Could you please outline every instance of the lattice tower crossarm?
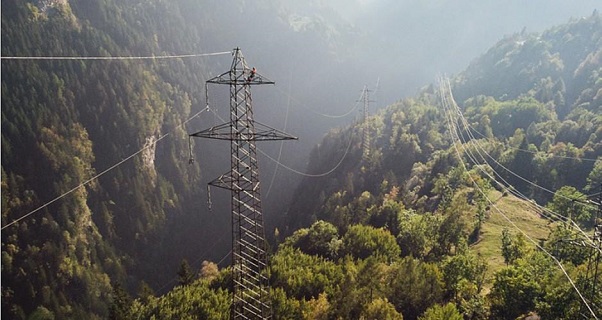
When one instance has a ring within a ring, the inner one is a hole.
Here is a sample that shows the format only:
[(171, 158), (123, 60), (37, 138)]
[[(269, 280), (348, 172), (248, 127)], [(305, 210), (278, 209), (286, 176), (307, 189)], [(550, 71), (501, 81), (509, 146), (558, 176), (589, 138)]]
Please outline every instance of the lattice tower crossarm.
[(297, 138), (255, 121), (253, 115), (251, 93), (250, 89), (252, 85), (275, 84), (258, 73), (255, 68), (249, 68), (239, 48), (233, 50), (233, 60), (230, 70), (207, 81), (208, 84), (228, 85), (230, 89), (230, 117), (229, 122), (192, 134), (189, 136), (230, 141), (231, 151), (231, 170), (212, 181), (208, 184), (231, 191), (232, 241), (232, 296), (231, 319), (271, 319), (271, 308), (269, 294), (269, 286), (266, 272), (268, 264), (267, 249), (261, 204), (259, 171), (255, 141), (291, 140)]

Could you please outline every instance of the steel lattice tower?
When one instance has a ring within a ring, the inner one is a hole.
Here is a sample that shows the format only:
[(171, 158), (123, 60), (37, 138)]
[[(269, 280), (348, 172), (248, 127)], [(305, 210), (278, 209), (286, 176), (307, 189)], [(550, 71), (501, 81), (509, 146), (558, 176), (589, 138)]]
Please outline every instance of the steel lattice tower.
[(253, 68), (248, 67), (240, 49), (236, 48), (233, 52), (233, 60), (230, 70), (207, 81), (207, 84), (230, 85), (230, 121), (190, 135), (196, 137), (231, 141), (231, 170), (212, 181), (208, 185), (231, 190), (232, 240), (232, 288), (233, 294), (231, 310), (231, 319), (269, 319), (271, 315), (271, 305), (269, 297), (269, 286), (266, 272), (267, 264), (267, 249), (261, 205), (259, 171), (257, 157), (256, 141), (292, 140), (297, 138), (255, 121), (253, 115), (251, 93), (250, 89), (252, 85), (274, 84), (274, 82), (263, 77)]
[(362, 156), (365, 161), (368, 157), (370, 152), (369, 127), (367, 122), (369, 107), (369, 103), (375, 101), (370, 100), (369, 97), (370, 90), (365, 85), (362, 92), (363, 110), (363, 128), (362, 145), (362, 149), (363, 153)]

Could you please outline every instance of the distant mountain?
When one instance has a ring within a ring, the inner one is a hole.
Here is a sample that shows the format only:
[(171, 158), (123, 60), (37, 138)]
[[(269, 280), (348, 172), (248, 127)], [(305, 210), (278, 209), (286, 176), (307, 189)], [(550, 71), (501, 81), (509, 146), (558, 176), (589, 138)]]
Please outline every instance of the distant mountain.
[[(589, 177), (597, 172), (593, 161), (580, 161), (579, 158), (596, 159), (602, 155), (602, 83), (600, 76), (602, 69), (602, 19), (596, 11), (591, 17), (573, 21), (538, 34), (519, 33), (506, 37), (471, 64), (467, 69), (452, 80), (453, 92), (469, 121), (475, 128), (493, 140), (486, 142), (493, 154), (501, 164), (548, 189), (555, 190), (566, 184), (580, 188), (597, 188), (599, 177)], [(325, 172), (333, 168), (343, 156), (343, 161), (331, 175), (318, 178), (305, 178), (298, 190), (289, 212), (288, 220), (283, 223), (293, 230), (318, 219), (328, 219), (332, 212), (329, 202), (343, 194), (342, 205), (349, 203), (366, 191), (377, 197), (387, 190), (383, 185), (400, 187), (407, 206), (430, 210), (434, 209), (439, 197), (434, 193), (437, 177), (457, 165), (450, 153), (449, 135), (444, 116), (433, 86), (428, 86), (415, 98), (402, 100), (369, 118), (366, 124), (358, 123), (347, 128), (334, 130), (313, 150), (308, 172)], [(513, 186), (544, 203), (551, 199), (552, 195), (534, 187), (498, 167)], [(362, 159), (361, 138), (364, 129), (369, 130), (371, 147), (368, 158)], [(519, 147), (533, 151), (530, 155), (516, 151)]]
[[(199, 107), (200, 87), (206, 70), (201, 60), (142, 61), (138, 60), (105, 61), (65, 60), (2, 60), (2, 317), (20, 319), (47, 312), (58, 318), (107, 318), (113, 284), (119, 283), (133, 291), (143, 279), (152, 283), (165, 281), (176, 268), (186, 248), (172, 243), (183, 237), (170, 235), (180, 222), (173, 217), (187, 217), (201, 189), (193, 182), (200, 174), (198, 164), (188, 165), (188, 146), (186, 133), (180, 126)], [(107, 0), (94, 2), (78, 1), (2, 1), (2, 56), (146, 56), (204, 51), (194, 31), (185, 25), (178, 8), (174, 4), (152, 1), (146, 5)], [(84, 187), (72, 189), (122, 160), (126, 162)], [(41, 209), (35, 209), (60, 195), (66, 195)], [(180, 32), (189, 33), (186, 39), (173, 35)], [(142, 155), (125, 161), (140, 149)]]
[(602, 44), (599, 13), (594, 12), (591, 17), (575, 20), (568, 24), (556, 27), (539, 34), (517, 33), (506, 37), (473, 62), (457, 79), (456, 96), (462, 101), (476, 95), (485, 95), (501, 100), (515, 99), (529, 93), (544, 104), (554, 100), (559, 91), (554, 107), (557, 114), (561, 120), (576, 107), (583, 107), (593, 112), (600, 113), (600, 97), (599, 69), (602, 57)]

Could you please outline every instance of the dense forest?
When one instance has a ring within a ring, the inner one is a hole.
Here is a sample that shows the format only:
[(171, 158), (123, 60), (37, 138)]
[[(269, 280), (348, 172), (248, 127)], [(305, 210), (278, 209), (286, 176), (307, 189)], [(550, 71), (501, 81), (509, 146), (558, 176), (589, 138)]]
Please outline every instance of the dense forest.
[[(457, 111), (466, 120), (463, 128), (453, 130), (436, 85), (427, 86), (414, 98), (401, 100), (361, 123), (333, 131), (313, 150), (309, 171), (324, 172), (334, 167), (344, 153), (349, 154), (331, 176), (304, 179), (297, 191), (285, 224), (290, 230), (272, 261), (274, 283), (280, 284), (281, 255), (321, 256), (325, 265), (332, 262), (342, 268), (331, 287), (314, 291), (310, 299), (326, 299), (328, 318), (382, 318), (371, 313), (378, 303), (381, 312), (399, 312), (407, 319), (487, 319), (513, 319), (535, 313), (544, 319), (572, 319), (591, 316), (567, 278), (571, 278), (593, 306), (600, 303), (599, 283), (592, 284), (590, 255), (596, 249), (573, 246), (570, 239), (582, 239), (576, 230), (586, 230), (591, 240), (597, 208), (587, 204), (588, 196), (600, 194), (602, 183), (602, 50), (602, 19), (596, 11), (592, 16), (536, 34), (517, 33), (504, 38), (461, 73), (451, 79), (451, 87), (458, 104)], [(362, 130), (370, 131), (369, 153), (362, 149)], [(289, 279), (283, 289), (297, 299), (301, 296)], [(336, 290), (349, 285), (356, 287), (344, 293)], [(312, 283), (314, 278), (309, 276), (299, 283)], [(557, 263), (563, 265), (568, 275), (564, 275)], [(576, 229), (567, 222), (572, 220), (579, 225)], [(458, 143), (465, 152), (457, 154)], [(307, 274), (324, 274), (315, 269)]]
[[(174, 129), (188, 117), (202, 95), (190, 84), (203, 82), (204, 66), (197, 61), (189, 61), (186, 66), (182, 61), (12, 61), (2, 60), (2, 315), (13, 320), (47, 312), (58, 318), (107, 318), (112, 287), (119, 284), (130, 290), (139, 286), (142, 280), (175, 270), (179, 261), (172, 265), (159, 261), (175, 259), (166, 248), (177, 247), (178, 236), (168, 237), (166, 231), (182, 223), (173, 217), (191, 212), (197, 185), (190, 182), (200, 173), (198, 164), (188, 165), (186, 131)], [(194, 41), (179, 44), (180, 38), (168, 33), (179, 29), (195, 33), (185, 25), (167, 25), (156, 17), (178, 13), (169, 3), (157, 2), (154, 8), (137, 9), (136, 4), (113, 1), (92, 2), (80, 1), (41, 1), (35, 4), (18, 1), (2, 1), (2, 56), (63, 56), (158, 55), (178, 49), (188, 52), (202, 51)], [(64, 193), (144, 147), (143, 154), (114, 169), (111, 176), (103, 176), (66, 197), (43, 208), (29, 218), (7, 225), (57, 196)], [(171, 133), (165, 143), (154, 144), (164, 133)], [(175, 15), (168, 20), (183, 21)], [(125, 21), (138, 21), (136, 27)]]
[[(602, 179), (602, 17), (597, 13), (539, 33), (522, 32), (507, 36), (449, 81), (463, 122), (451, 121), (436, 84), (426, 86), (414, 97), (400, 100), (363, 121), (333, 130), (312, 150), (307, 173), (333, 172), (326, 176), (305, 178), (294, 191), (285, 213), (274, 219), (269, 275), (274, 319), (513, 319), (535, 313), (544, 319), (572, 319), (602, 313), (602, 295), (592, 282), (591, 248), (571, 244), (589, 238), (596, 223), (596, 207), (586, 203), (589, 195), (600, 193)], [(116, 319), (225, 319), (229, 317), (231, 271), (217, 266), (224, 261), (204, 261), (199, 267), (181, 259), (215, 241), (218, 232), (203, 224), (213, 218), (199, 219), (199, 208), (204, 208), (199, 162), (189, 163), (189, 144), (182, 124), (205, 105), (202, 83), (213, 69), (203, 60), (36, 61), (2, 60), (2, 316), (11, 319), (111, 318)], [(7, 0), (2, 3), (2, 56), (124, 56), (200, 52), (220, 41), (202, 36), (199, 29), (215, 30), (215, 20), (228, 15), (217, 6), (192, 12), (189, 2), (49, 1), (28, 2)], [(319, 56), (326, 56), (344, 39), (303, 34), (293, 39), (299, 43), (317, 41), (327, 44)], [(82, 188), (73, 188), (138, 151), (142, 153)], [(39, 206), (68, 191), (70, 195), (38, 210)], [(363, 130), (369, 131), (369, 150), (362, 149)], [(203, 16), (196, 25), (185, 24), (193, 13)], [(337, 33), (317, 22), (323, 36)], [(166, 292), (170, 279), (177, 279), (178, 286)], [(271, 10), (267, 4), (254, 10)], [(578, 293), (589, 302), (589, 311)], [(277, 18), (263, 23), (277, 25)]]

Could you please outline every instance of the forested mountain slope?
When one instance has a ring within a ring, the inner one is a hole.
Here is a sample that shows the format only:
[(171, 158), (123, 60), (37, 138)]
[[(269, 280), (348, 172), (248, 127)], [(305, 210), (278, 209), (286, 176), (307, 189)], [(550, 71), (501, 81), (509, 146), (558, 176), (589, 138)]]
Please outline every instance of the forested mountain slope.
[[(595, 190), (600, 182), (593, 160), (601, 155), (602, 137), (601, 24), (599, 13), (595, 13), (590, 17), (548, 30), (542, 34), (516, 34), (506, 37), (470, 65), (467, 70), (452, 79), (452, 90), (467, 119), (483, 140), (492, 156), (509, 169), (525, 178), (550, 190), (556, 190), (565, 185), (573, 186), (581, 190)], [(438, 103), (435, 89), (431, 85), (415, 98), (400, 101), (367, 120), (367, 128), (371, 134), (370, 156), (363, 160), (360, 142), (363, 123), (332, 132), (314, 149), (309, 171), (316, 172), (327, 171), (337, 163), (352, 139), (349, 155), (333, 174), (323, 178), (307, 178), (297, 193), (297, 200), (291, 208), (291, 220), (307, 218), (307, 211), (316, 214), (332, 210), (321, 210), (328, 202), (328, 198), (338, 193), (344, 193), (348, 200), (358, 196), (365, 190), (376, 196), (381, 193), (381, 183), (398, 186), (407, 204), (431, 210), (436, 207), (437, 194), (433, 191), (438, 174), (445, 174), (456, 161), (449, 154), (449, 135), (442, 109)], [(544, 204), (553, 196), (504, 170), (499, 170), (513, 186)]]
[[(38, 308), (51, 310), (57, 318), (107, 318), (112, 282), (135, 288), (140, 281), (168, 271), (172, 272), (178, 266), (158, 262), (170, 257), (159, 245), (170, 247), (172, 239), (164, 237), (172, 216), (185, 214), (193, 199), (195, 187), (190, 181), (199, 175), (198, 165), (187, 165), (187, 139), (184, 129), (174, 130), (191, 115), (191, 107), (198, 104), (198, 87), (190, 84), (202, 83), (203, 65), (198, 61), (126, 61), (60, 61), (2, 60), (2, 316), (13, 319), (23, 318)], [(164, 2), (155, 2), (152, 8), (136, 9), (137, 4), (114, 1), (42, 1), (31, 3), (19, 1), (2, 1), (2, 56), (108, 56), (157, 55), (175, 52), (201, 52), (200, 41), (185, 41), (171, 33), (181, 30), (194, 34), (185, 24), (173, 24), (182, 20), (176, 7)], [(134, 158), (94, 182), (47, 206), (26, 219), (7, 225), (57, 196), (64, 193), (146, 146), (142, 156)], [(164, 133), (171, 133), (161, 144), (154, 144)]]
[[(516, 34), (507, 36), (451, 81), (451, 88), (459, 105), (458, 111), (446, 111), (441, 101), (438, 86), (430, 85), (414, 98), (402, 100), (360, 123), (333, 131), (314, 149), (308, 172), (325, 172), (336, 167), (332, 175), (305, 179), (298, 189), (284, 226), (297, 231), (285, 241), (310, 254), (315, 252), (316, 242), (325, 240), (311, 233), (324, 219), (342, 234), (354, 231), (358, 224), (381, 228), (396, 239), (403, 257), (437, 264), (445, 283), (452, 278), (466, 282), (437, 298), (432, 297), (428, 305), (452, 302), (468, 318), (514, 319), (522, 314), (537, 312), (544, 318), (571, 318), (580, 312), (590, 314), (551, 256), (533, 247), (513, 258), (505, 245), (530, 243), (528, 237), (551, 253), (565, 266), (589, 302), (600, 301), (600, 292), (592, 292), (587, 259), (592, 250), (572, 246), (561, 240), (591, 238), (596, 208), (587, 204), (587, 194), (599, 194), (602, 182), (602, 18), (596, 11), (592, 16), (551, 29), (541, 34)], [(471, 251), (487, 257), (494, 272), (485, 283), (457, 274), (449, 274), (451, 265), (464, 254), (461, 249), (466, 243), (471, 244)], [(324, 244), (322, 255), (350, 253), (344, 234), (342, 244), (334, 241)], [(370, 254), (380, 256), (381, 245), (367, 240), (362, 245), (374, 244), (373, 249), (352, 256), (365, 259)], [(405, 301), (392, 304), (407, 318), (414, 319), (419, 314), (404, 307)], [(503, 258), (491, 257), (492, 245), (500, 248), (507, 268), (494, 262)], [(558, 223), (571, 217), (587, 234)], [(369, 153), (362, 149), (362, 130), (370, 131)], [(503, 200), (510, 193), (539, 202), (539, 207), (528, 201)], [(475, 296), (458, 288), (471, 282), (479, 293)], [(459, 117), (460, 112), (466, 119), (465, 125), (447, 120)], [(484, 296), (483, 285), (490, 292), (483, 301), (477, 300)], [(524, 282), (534, 276), (542, 282), (536, 283)], [(392, 302), (394, 296), (384, 295)]]

